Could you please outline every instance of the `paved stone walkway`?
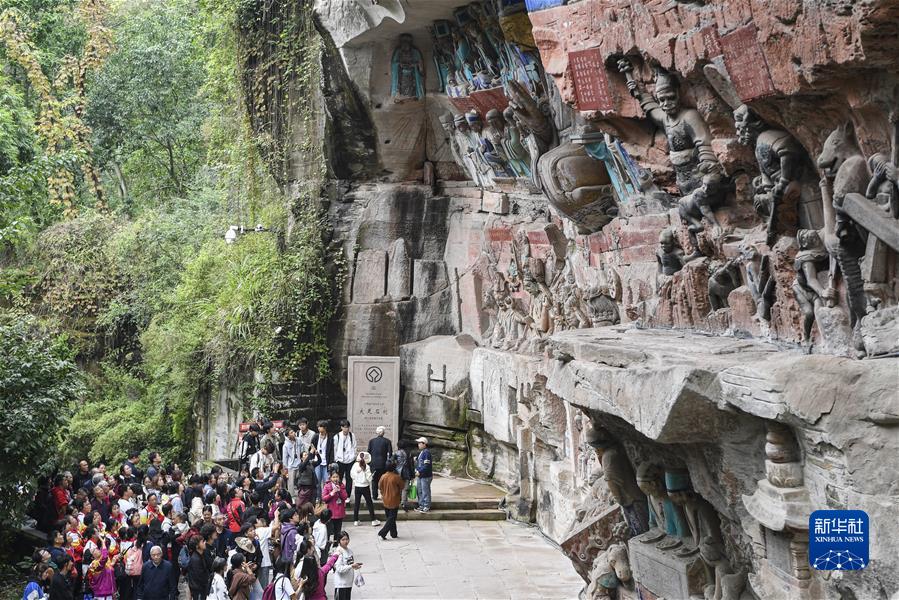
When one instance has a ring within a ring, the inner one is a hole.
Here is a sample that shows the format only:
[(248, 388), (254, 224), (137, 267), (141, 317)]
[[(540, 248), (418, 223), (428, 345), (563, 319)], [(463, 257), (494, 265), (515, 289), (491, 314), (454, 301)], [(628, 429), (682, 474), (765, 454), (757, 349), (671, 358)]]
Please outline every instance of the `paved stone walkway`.
[[(397, 539), (384, 542), (376, 535), (377, 529), (364, 523), (354, 527), (351, 521), (346, 528), (351, 537), (350, 546), (357, 560), (363, 563), (364, 587), (353, 589), (353, 600), (389, 600), (407, 598), (420, 600), (441, 599), (471, 600), (478, 599), (544, 599), (563, 600), (576, 598), (583, 583), (561, 551), (551, 545), (535, 529), (515, 522), (463, 521), (416, 521), (399, 523)], [(328, 589), (331, 596), (333, 583), (329, 577)]]

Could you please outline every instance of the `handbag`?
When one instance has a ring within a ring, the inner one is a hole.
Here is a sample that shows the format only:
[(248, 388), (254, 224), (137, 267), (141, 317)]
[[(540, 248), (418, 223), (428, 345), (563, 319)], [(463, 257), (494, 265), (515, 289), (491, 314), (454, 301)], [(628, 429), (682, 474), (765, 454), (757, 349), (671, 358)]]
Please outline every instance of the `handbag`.
[(407, 499), (413, 501), (417, 500), (418, 496), (417, 487), (414, 482), (415, 481), (410, 481), (407, 493)]
[(357, 573), (354, 580), (354, 583), (356, 587), (363, 587), (365, 584), (364, 578), (362, 574), (361, 573)]

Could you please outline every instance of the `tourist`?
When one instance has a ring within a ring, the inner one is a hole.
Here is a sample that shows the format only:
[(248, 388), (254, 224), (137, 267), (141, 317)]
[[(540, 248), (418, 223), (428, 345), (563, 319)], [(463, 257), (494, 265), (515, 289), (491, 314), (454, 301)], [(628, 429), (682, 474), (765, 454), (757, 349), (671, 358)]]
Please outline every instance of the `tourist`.
[(282, 464), (288, 471), (287, 481), (289, 494), (296, 496), (296, 476), (300, 463), (300, 459), (302, 452), (301, 444), (297, 439), (296, 431), (288, 427), (286, 438), (282, 448)]
[(110, 552), (107, 546), (106, 548), (94, 548), (92, 555), (93, 559), (89, 566), (87, 573), (87, 580), (92, 593), (95, 600), (112, 600), (116, 594), (115, 564), (119, 561), (117, 556), (110, 558)]
[(153, 546), (150, 551), (150, 559), (143, 564), (135, 595), (136, 600), (170, 600), (175, 596), (177, 589), (172, 586), (172, 564), (163, 558), (163, 549), (158, 546)]
[(349, 548), (350, 537), (346, 531), (341, 531), (338, 536), (338, 545), (334, 553), (338, 558), (334, 568), (335, 572), (335, 600), (350, 600), (355, 573), (362, 567), (362, 562), (356, 562), (352, 552)]
[(329, 466), (334, 462), (333, 447), (327, 429), (328, 422), (324, 420), (320, 420), (317, 424), (318, 433), (313, 438), (311, 445), (315, 447), (315, 451), (319, 459), (319, 463), (315, 470), (317, 485), (316, 495), (320, 496), (324, 486), (329, 476)]
[(396, 522), (403, 491), (406, 486), (404, 481), (395, 469), (395, 463), (389, 460), (386, 464), (386, 470), (383, 476), (379, 482), (379, 486), (382, 496), (382, 500), (386, 516), (384, 525), (378, 533), (382, 540), (386, 540), (388, 533), (393, 539), (398, 537)]
[(329, 536), (328, 531), (331, 518), (331, 511), (325, 508), (319, 515), (319, 517), (313, 525), (312, 532), (314, 543), (318, 552), (320, 564), (324, 565), (328, 554), (329, 542)]
[(260, 439), (260, 447), (271, 446), (271, 450), (270, 454), (280, 456), (280, 449), (284, 439), (280, 427), (275, 427), (271, 421), (263, 417), (261, 419), (260, 426), (263, 434)]
[(216, 557), (212, 564), (212, 578), (207, 596), (207, 600), (231, 600), (224, 574), (228, 561), (221, 557)]
[(185, 575), (189, 591), (190, 591), (191, 600), (204, 600), (208, 592), (210, 584), (210, 575), (204, 555), (206, 548), (206, 542), (201, 536), (194, 536), (189, 539), (187, 543), (187, 549), (190, 556)]
[(351, 470), (351, 478), (354, 485), (355, 483), (355, 494), (353, 511), (354, 523), (355, 527), (359, 525), (359, 509), (362, 497), (365, 498), (367, 507), (373, 526), (381, 524), (375, 518), (371, 492), (372, 476), (372, 472), (368, 464), (372, 456), (367, 452), (360, 452), (357, 457), (357, 461), (353, 466)]
[(71, 578), (71, 574), (73, 570), (72, 557), (66, 554), (55, 561), (57, 568), (50, 582), (48, 600), (73, 600), (74, 596), (73, 584)]
[(48, 545), (46, 549), (52, 562), (59, 564), (59, 559), (68, 553), (65, 547), (66, 538), (64, 532), (66, 525), (65, 521), (59, 521), (48, 534)]
[(261, 480), (267, 479), (272, 472), (272, 468), (274, 460), (273, 454), (275, 450), (274, 444), (267, 440), (259, 450), (250, 457), (249, 464), (249, 471), (252, 475), (258, 470), (259, 474), (258, 479)]
[(350, 431), (350, 422), (345, 419), (340, 422), (341, 431), (333, 437), (334, 453), (334, 459), (337, 464), (340, 479), (346, 486), (348, 494), (352, 492), (352, 482), (350, 472), (357, 456), (355, 435)]
[(300, 589), (304, 596), (304, 600), (327, 600), (325, 589), (327, 581), (327, 575), (334, 567), (339, 557), (335, 554), (328, 558), (323, 565), (319, 566), (313, 557), (309, 556), (304, 557), (302, 563), (299, 575), (303, 584)]
[(138, 504), (137, 497), (140, 492), (140, 486), (134, 483), (128, 485), (124, 484), (120, 486), (119, 493), (119, 497), (117, 503), (122, 513), (127, 514), (133, 510), (138, 510)]
[(128, 466), (130, 469), (132, 474), (137, 482), (143, 481), (143, 472), (138, 467), (140, 460), (140, 452), (136, 450), (132, 450), (129, 454), (127, 460), (123, 462), (123, 466)]
[(256, 578), (253, 574), (251, 566), (246, 562), (243, 553), (237, 552), (231, 556), (230, 561), (231, 567), (227, 574), (226, 581), (229, 595), (231, 600), (249, 600), (251, 589), (256, 582)]
[(409, 482), (411, 482), (414, 476), (414, 471), (413, 462), (407, 449), (409, 446), (409, 441), (400, 441), (398, 444), (398, 449), (395, 456), (396, 462), (396, 471), (401, 477), (404, 482), (404, 485), (401, 496), (401, 505), (405, 512), (409, 512), (408, 499), (408, 494)]
[(317, 482), (316, 477), (316, 472), (320, 461), (319, 456), (314, 447), (310, 446), (308, 450), (304, 450), (301, 455), (301, 460), (297, 472), (296, 489), (297, 487), (296, 506), (300, 506), (306, 503), (312, 502), (316, 497)]
[(136, 532), (134, 544), (129, 548), (125, 554), (125, 573), (129, 580), (127, 587), (127, 593), (129, 598), (135, 596), (139, 584), (144, 562), (144, 549), (147, 545), (148, 533), (148, 528), (142, 525)]
[(147, 469), (146, 476), (152, 480), (162, 473), (162, 456), (156, 451), (150, 453), (148, 457), (149, 465)]
[(433, 477), (431, 456), (428, 446), (428, 440), (424, 437), (420, 437), (415, 440), (420, 451), (416, 459), (416, 469), (418, 500), (418, 512), (426, 513), (430, 511), (431, 501), (431, 485)]
[(259, 434), (260, 430), (259, 426), (254, 423), (249, 426), (248, 432), (242, 437), (239, 463), (241, 468), (249, 466), (250, 457), (254, 455), (259, 450), (260, 446)]
[(297, 439), (301, 445), (301, 450), (307, 450), (315, 444), (314, 439), (315, 441), (316, 433), (309, 429), (308, 424), (308, 419), (305, 417), (301, 417), (298, 421), (298, 426), (299, 430), (297, 434)]
[(249, 600), (261, 600), (263, 593), (263, 589), (259, 580), (259, 573), (261, 554), (257, 545), (249, 538), (242, 535), (235, 539), (235, 548), (231, 553), (232, 557), (236, 554), (242, 555), (244, 560), (244, 564), (247, 568), (249, 573), (254, 576), (254, 580), (249, 584)]
[(298, 532), (298, 526), (300, 522), (300, 516), (297, 510), (293, 508), (288, 508), (279, 516), (283, 521), (281, 525), (280, 532), (281, 556), (293, 561), (295, 553), (299, 543)]
[(275, 563), (274, 570), (274, 577), (273, 582), (274, 600), (296, 600), (296, 595), (297, 591), (292, 584), (291, 579), (292, 562), (282, 557)]
[(387, 460), (393, 455), (393, 449), (391, 441), (384, 436), (386, 430), (384, 426), (378, 426), (376, 429), (376, 436), (369, 441), (368, 446), (368, 451), (371, 457), (371, 468), (373, 473), (373, 477), (371, 485), (373, 498), (377, 501), (379, 493), (378, 484), (381, 476), (385, 473)]
[(237, 486), (230, 491), (230, 498), (226, 510), (227, 522), (226, 545), (230, 548), (232, 539), (239, 533), (243, 518), (243, 514), (246, 508), (244, 501), (243, 502), (244, 488)]
[(331, 544), (336, 543), (336, 537), (342, 529), (342, 523), (346, 513), (346, 502), (348, 494), (344, 485), (340, 480), (340, 474), (336, 471), (332, 471), (330, 475), (330, 479), (325, 485), (322, 494), (322, 499), (326, 504), (331, 513)]
[(50, 584), (54, 576), (54, 570), (52, 564), (48, 562), (40, 562), (32, 567), (25, 589), (23, 593), (22, 600), (41, 600), (45, 595), (44, 588)]
[(62, 474), (58, 474), (54, 479), (54, 484), (50, 491), (53, 502), (56, 512), (56, 520), (60, 520), (64, 518), (66, 514), (66, 509), (71, 500), (71, 493), (68, 479)]
[(253, 541), (258, 545), (261, 553), (261, 557), (260, 567), (257, 575), (263, 588), (267, 585), (270, 580), (270, 573), (272, 568), (271, 549), (271, 540), (274, 532), (280, 531), (281, 525), (278, 512), (276, 511), (270, 525), (263, 515), (257, 515), (252, 534)]

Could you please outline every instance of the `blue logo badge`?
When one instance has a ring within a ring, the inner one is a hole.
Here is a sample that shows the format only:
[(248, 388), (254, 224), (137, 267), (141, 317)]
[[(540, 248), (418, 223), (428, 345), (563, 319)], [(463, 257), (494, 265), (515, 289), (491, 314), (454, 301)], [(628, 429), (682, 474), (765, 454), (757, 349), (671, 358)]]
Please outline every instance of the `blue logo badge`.
[(857, 570), (865, 568), (869, 561), (869, 519), (867, 514), (860, 510), (816, 510), (809, 516), (809, 563), (815, 570)]

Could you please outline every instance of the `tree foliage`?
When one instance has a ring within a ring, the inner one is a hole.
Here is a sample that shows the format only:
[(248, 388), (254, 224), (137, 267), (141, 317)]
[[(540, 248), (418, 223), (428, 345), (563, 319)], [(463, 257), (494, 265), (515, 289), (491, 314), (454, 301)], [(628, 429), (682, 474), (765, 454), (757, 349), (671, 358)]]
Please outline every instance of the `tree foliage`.
[(64, 346), (40, 328), (34, 318), (17, 313), (6, 311), (0, 313), (0, 405), (4, 416), (0, 423), (2, 450), (0, 454), (0, 520), (14, 521), (22, 515), (29, 499), (29, 490), (33, 490), (32, 476), (47, 472), (52, 465), (54, 446), (50, 441), (57, 440), (73, 403), (81, 397), (83, 388), (79, 372)]

